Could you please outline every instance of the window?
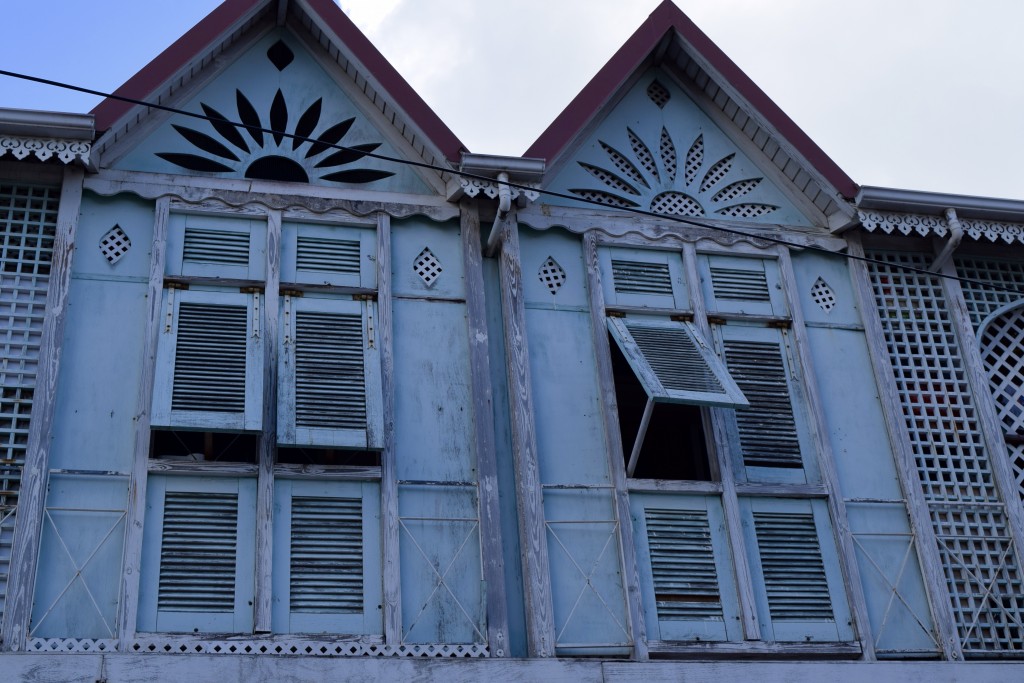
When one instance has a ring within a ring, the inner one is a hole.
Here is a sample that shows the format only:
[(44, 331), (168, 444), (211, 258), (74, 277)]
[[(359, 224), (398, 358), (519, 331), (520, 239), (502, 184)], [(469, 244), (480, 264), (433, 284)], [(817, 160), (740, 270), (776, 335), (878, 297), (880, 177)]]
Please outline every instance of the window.
[[(374, 230), (288, 221), (281, 226), (281, 263), (267, 263), (268, 224), (263, 221), (195, 215), (171, 215), (164, 296), (165, 321), (160, 331), (151, 423), (153, 427), (137, 630), (183, 633), (250, 633), (257, 629), (255, 604), (269, 602), (271, 630), (276, 633), (380, 634), (381, 630), (379, 450), (382, 444), (379, 343), (374, 329), (376, 285)], [(259, 595), (252, 578), (260, 562), (271, 566), (271, 595)], [(260, 472), (270, 469), (273, 482), (261, 500)], [(271, 539), (265, 548), (256, 544), (261, 532)], [(316, 470), (316, 480), (303, 476), (309, 466)]]

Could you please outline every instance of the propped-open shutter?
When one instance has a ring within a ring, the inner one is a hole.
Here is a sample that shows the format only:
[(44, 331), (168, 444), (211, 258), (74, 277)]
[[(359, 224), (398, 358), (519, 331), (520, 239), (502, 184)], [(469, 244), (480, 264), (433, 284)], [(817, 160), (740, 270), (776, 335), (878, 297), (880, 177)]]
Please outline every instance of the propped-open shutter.
[(752, 499), (748, 501), (750, 509), (748, 545), (752, 548), (753, 562), (761, 577), (758, 589), (762, 623), (770, 625), (771, 635), (764, 638), (782, 642), (827, 641), (844, 641), (852, 638), (852, 629), (836, 552), (823, 501), (764, 499)]
[(726, 406), (747, 405), (746, 399), (721, 362), (704, 342), (692, 324), (653, 319), (633, 319), (608, 318), (607, 323), (612, 336), (650, 397), (657, 402)]
[(170, 289), (164, 292), (165, 321), (159, 340), (151, 423), (155, 426), (167, 426), (215, 429), (256, 430), (260, 428), (262, 396), (262, 336), (260, 331), (259, 294), (241, 294), (237, 292), (181, 291)]
[(604, 248), (599, 253), (606, 305), (639, 306), (668, 309), (685, 310), (689, 308), (680, 252), (636, 249)]
[(380, 389), (379, 352), (372, 303), (338, 299), (286, 296), (282, 305), (281, 366), (279, 374), (279, 442), (288, 445), (361, 448), (377, 448), (381, 446), (382, 419)]
[(138, 631), (199, 633), (251, 632), (253, 625), (253, 602), (255, 479), (154, 476), (149, 482), (138, 621)]
[(700, 257), (700, 269), (703, 288), (709, 311), (721, 313), (739, 313), (763, 315), (786, 315), (786, 307), (779, 279), (777, 262), (772, 259), (746, 258), (713, 254), (707, 254)]
[(370, 289), (376, 288), (376, 232), (372, 229), (287, 222), (282, 227), (282, 266), (281, 281), (285, 283), (315, 284)]
[(275, 546), (273, 624), (274, 632), (354, 634), (377, 633), (381, 632), (379, 529), (379, 488), (377, 484), (366, 482), (322, 482), (278, 480), (275, 492)]
[(259, 280), (264, 279), (266, 267), (265, 260), (266, 225), (262, 221), (193, 214), (172, 214), (169, 223), (166, 260), (167, 274), (215, 278)]

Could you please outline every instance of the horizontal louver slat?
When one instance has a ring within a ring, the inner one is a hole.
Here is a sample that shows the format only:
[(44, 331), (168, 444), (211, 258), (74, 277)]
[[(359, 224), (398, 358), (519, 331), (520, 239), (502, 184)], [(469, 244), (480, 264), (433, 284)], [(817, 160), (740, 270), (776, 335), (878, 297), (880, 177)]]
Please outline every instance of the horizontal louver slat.
[(313, 271), (360, 275), (360, 243), (356, 240), (342, 240), (330, 238), (298, 235), (297, 239), (296, 254), (296, 268), (301, 271)]
[(730, 374), (750, 403), (750, 407), (737, 409), (735, 413), (744, 463), (748, 466), (802, 468), (800, 448), (781, 347), (776, 343), (727, 340), (724, 344), (725, 358)]
[(644, 510), (658, 617), (664, 620), (685, 620), (700, 619), (722, 621), (723, 615), (707, 513), (702, 511), (687, 511), (649, 508)]
[(292, 497), (291, 509), (290, 578), (290, 607), (293, 612), (320, 613), (359, 613), (363, 611), (362, 502), (359, 498), (334, 498)]
[(165, 496), (158, 591), (158, 609), (172, 611), (209, 612), (230, 612), (234, 611), (236, 570), (238, 494), (182, 492), (167, 492)]
[(242, 306), (213, 305), (181, 302), (179, 309), (172, 400), (172, 409), (234, 413), (244, 413), (245, 403), (247, 321), (247, 309)]
[(671, 276), (668, 264), (642, 262), (612, 259), (612, 273), (615, 292), (623, 293), (673, 295)]
[(734, 301), (769, 302), (770, 296), (765, 272), (760, 270), (751, 270), (711, 267), (710, 270), (713, 290), (715, 298)]
[(833, 620), (832, 606), (813, 514), (753, 512), (753, 517), (770, 613), (773, 620)]
[(246, 266), (249, 260), (249, 233), (245, 232), (226, 231), (206, 229), (186, 228), (184, 235), (183, 258), (185, 262)]
[(669, 390), (711, 392), (721, 392), (725, 391), (718, 379), (708, 366), (689, 334), (682, 328), (648, 326), (626, 323), (626, 327), (664, 388)]
[(342, 429), (364, 429), (366, 425), (366, 414), (362, 319), (360, 315), (299, 311), (296, 315), (295, 368), (296, 424), (300, 426)]

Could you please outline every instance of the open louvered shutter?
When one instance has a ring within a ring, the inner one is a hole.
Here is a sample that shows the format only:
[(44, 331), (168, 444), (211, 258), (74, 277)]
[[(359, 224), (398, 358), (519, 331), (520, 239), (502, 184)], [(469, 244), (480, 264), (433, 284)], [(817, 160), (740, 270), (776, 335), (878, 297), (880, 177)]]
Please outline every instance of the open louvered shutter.
[(732, 412), (728, 418), (735, 424), (730, 433), (735, 451), (741, 455), (746, 478), (751, 481), (802, 483), (816, 476), (812, 458), (804, 458), (803, 453), (809, 453), (807, 425), (803, 394), (792, 373), (784, 330), (766, 327), (729, 324), (715, 329), (722, 347), (722, 354), (729, 372), (749, 401), (749, 406)]
[(644, 604), (649, 639), (665, 641), (718, 641), (738, 639), (743, 636), (739, 628), (737, 595), (732, 580), (732, 567), (720, 502), (717, 498), (701, 496), (638, 495), (631, 496), (631, 504), (638, 545), (638, 561), (645, 587)]
[(380, 538), (379, 521), (379, 485), (372, 482), (320, 482), (279, 479), (275, 485), (273, 592), (272, 625), (276, 633), (376, 634), (382, 631)]
[(261, 424), (262, 387), (262, 336), (258, 302), (261, 295), (234, 292), (181, 290), (164, 290), (164, 317), (158, 347), (151, 422), (155, 426), (169, 426), (199, 429), (258, 430)]
[(149, 479), (137, 630), (151, 632), (206, 633), (247, 633), (253, 629), (255, 479), (153, 476)]
[(382, 413), (380, 389), (380, 360), (373, 303), (345, 299), (285, 296), (283, 300), (279, 385), (278, 441), (285, 445), (378, 449), (382, 444)]
[(679, 310), (687, 310), (689, 306), (681, 257), (679, 251), (668, 251), (616, 248), (604, 248), (599, 253), (599, 257), (606, 304), (610, 306), (635, 306)]
[(745, 525), (752, 569), (761, 581), (754, 580), (762, 629), (767, 626), (770, 631), (762, 634), (765, 639), (781, 642), (834, 641), (850, 641), (853, 636), (841, 572), (826, 509), (823, 500), (791, 500), (760, 498), (744, 500)]
[(702, 285), (709, 312), (784, 316), (787, 310), (780, 282), (777, 262), (772, 259), (748, 258), (711, 254), (700, 256), (699, 262)]
[(192, 214), (172, 214), (169, 220), (166, 262), (166, 273), (172, 275), (235, 279), (260, 280), (265, 278), (266, 262), (265, 250), (266, 238), (266, 225), (263, 221)]
[(376, 289), (376, 232), (372, 229), (303, 223), (285, 222), (282, 229), (281, 281), (285, 283), (296, 283), (372, 289)]
[(746, 399), (721, 362), (704, 342), (692, 324), (658, 319), (637, 319), (607, 318), (607, 324), (612, 336), (649, 396), (656, 402), (679, 403), (733, 407), (747, 404)]

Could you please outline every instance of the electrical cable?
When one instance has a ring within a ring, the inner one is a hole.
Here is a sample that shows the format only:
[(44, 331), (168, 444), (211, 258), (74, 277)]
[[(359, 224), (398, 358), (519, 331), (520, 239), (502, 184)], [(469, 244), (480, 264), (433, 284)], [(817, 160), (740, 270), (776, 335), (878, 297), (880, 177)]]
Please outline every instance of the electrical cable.
[[(759, 240), (803, 251), (811, 251), (861, 262), (897, 268), (901, 270), (971, 284), (1024, 296), (1024, 289), (1013, 287), (992, 282), (937, 272), (911, 266), (833, 250), (813, 244), (799, 244), (777, 237), (706, 223), (688, 218), (655, 212), (634, 207), (611, 207), (607, 204), (594, 200), (508, 181), (506, 186), (547, 196), (658, 219), (755, 240)], [(494, 178), (436, 165), (362, 150), (335, 143), (326, 143), (316, 139), (273, 129), (255, 126), (128, 97), (25, 74), (0, 69), (0, 75), (132, 104), (193, 118), (221, 124), (226, 123), (240, 129), (256, 131), (303, 142), (311, 142), (333, 149), (355, 152), (363, 156), (388, 162), (431, 170), (490, 183), (497, 182)]]

